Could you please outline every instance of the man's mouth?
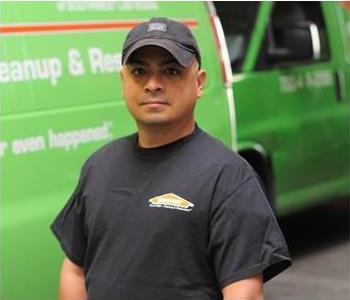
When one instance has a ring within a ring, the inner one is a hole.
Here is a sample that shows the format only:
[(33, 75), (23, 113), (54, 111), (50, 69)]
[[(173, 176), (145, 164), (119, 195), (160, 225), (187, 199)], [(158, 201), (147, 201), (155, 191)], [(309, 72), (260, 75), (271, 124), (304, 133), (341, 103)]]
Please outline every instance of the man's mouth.
[(156, 107), (165, 105), (169, 105), (170, 104), (166, 101), (161, 99), (147, 99), (141, 102), (142, 107), (144, 105), (146, 105), (152, 107)]

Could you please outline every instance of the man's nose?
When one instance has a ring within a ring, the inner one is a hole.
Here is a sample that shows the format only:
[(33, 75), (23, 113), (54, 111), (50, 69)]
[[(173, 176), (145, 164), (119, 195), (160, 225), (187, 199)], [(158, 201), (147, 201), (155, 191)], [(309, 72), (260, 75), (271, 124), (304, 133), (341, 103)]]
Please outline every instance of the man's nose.
[(144, 88), (146, 92), (151, 93), (158, 92), (162, 92), (164, 89), (164, 87), (161, 79), (159, 75), (155, 74), (153, 74), (149, 76)]

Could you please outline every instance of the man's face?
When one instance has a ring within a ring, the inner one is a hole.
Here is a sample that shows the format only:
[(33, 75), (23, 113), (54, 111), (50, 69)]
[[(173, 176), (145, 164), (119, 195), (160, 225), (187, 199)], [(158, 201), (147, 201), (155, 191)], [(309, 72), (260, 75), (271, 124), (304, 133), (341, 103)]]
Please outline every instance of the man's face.
[(204, 70), (198, 70), (198, 62), (194, 59), (189, 67), (184, 67), (180, 65), (170, 53), (161, 47), (153, 46), (147, 46), (138, 50), (133, 54), (121, 71), (121, 76), (123, 84), (123, 93), (128, 109), (138, 124), (142, 126), (156, 126), (176, 124), (185, 126), (187, 122), (193, 122), (193, 112), (197, 98), (201, 96), (206, 75)]

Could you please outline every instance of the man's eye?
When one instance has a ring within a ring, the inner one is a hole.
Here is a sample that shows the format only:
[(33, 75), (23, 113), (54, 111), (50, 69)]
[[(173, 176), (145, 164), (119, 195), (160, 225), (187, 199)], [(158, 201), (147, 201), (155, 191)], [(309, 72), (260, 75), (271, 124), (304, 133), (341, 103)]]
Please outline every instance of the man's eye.
[(180, 74), (180, 70), (177, 68), (167, 68), (166, 70), (166, 74), (171, 75), (176, 75)]
[(138, 67), (133, 69), (132, 70), (132, 74), (137, 75), (141, 75), (145, 73), (145, 72), (144, 68)]

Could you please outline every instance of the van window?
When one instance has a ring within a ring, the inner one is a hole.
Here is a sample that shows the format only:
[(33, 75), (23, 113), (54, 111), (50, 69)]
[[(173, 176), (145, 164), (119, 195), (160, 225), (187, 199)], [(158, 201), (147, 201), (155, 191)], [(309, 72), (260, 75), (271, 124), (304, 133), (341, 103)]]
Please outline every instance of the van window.
[[(263, 70), (273, 68), (273, 63), (267, 59), (267, 50), (273, 46), (282, 46), (278, 34), (280, 28), (286, 28), (296, 26), (299, 24), (311, 23), (316, 25), (317, 27), (320, 39), (320, 57), (316, 61), (324, 61), (329, 60), (329, 49), (325, 27), (325, 24), (320, 3), (321, 2), (275, 2), (272, 13), (270, 22), (267, 29), (258, 58), (256, 66), (256, 70)], [(301, 62), (304, 63), (302, 64), (315, 62), (315, 58), (310, 60)], [(293, 64), (292, 60), (290, 63)], [(288, 63), (287, 59), (286, 63)]]
[(219, 1), (214, 3), (217, 13), (221, 21), (227, 45), (231, 66), (233, 73), (239, 73), (241, 70), (243, 62), (247, 52), (249, 40), (254, 27), (259, 5), (259, 2), (243, 2)]

